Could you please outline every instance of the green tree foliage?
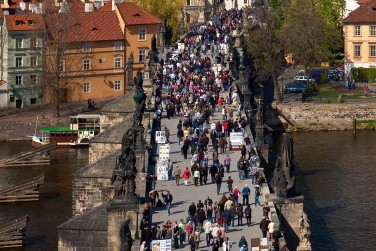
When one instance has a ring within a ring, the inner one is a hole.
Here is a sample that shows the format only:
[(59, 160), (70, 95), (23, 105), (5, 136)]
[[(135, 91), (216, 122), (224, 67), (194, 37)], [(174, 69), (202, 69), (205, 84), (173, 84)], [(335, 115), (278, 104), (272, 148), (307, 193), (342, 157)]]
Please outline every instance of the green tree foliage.
[(286, 65), (284, 58), (284, 52), (282, 48), (282, 45), (278, 36), (279, 17), (280, 9), (275, 9), (275, 13), (265, 8), (259, 8), (255, 14), (255, 19), (259, 21), (252, 24), (251, 32), (246, 41), (246, 47), (252, 58), (254, 66), (258, 72), (266, 72), (270, 73), (276, 86), (277, 96), (277, 102), (281, 102), (282, 97), (281, 88), (278, 83), (277, 78), (282, 72)]
[(322, 62), (327, 61), (332, 59), (335, 52), (337, 52), (341, 45), (341, 34), (339, 30), (326, 20), (316, 7), (314, 0), (294, 0), (287, 12), (286, 20), (280, 32), (280, 36), (286, 50), (286, 51), (294, 53), (294, 57), (298, 64), (303, 64), (307, 69), (318, 65)]
[(152, 14), (162, 19), (163, 15), (166, 14), (167, 16), (168, 24), (172, 27), (173, 31), (173, 37), (172, 42), (173, 42), (177, 41), (178, 37), (178, 27), (179, 23), (178, 16), (179, 10), (184, 7), (185, 0), (132, 0), (131, 1), (136, 3), (143, 8)]
[(325, 19), (327, 21), (334, 27), (338, 29), (342, 29), (342, 25), (341, 18), (343, 14), (346, 4), (345, 0), (318, 0), (314, 3), (316, 3), (316, 8)]
[(284, 23), (284, 22), (286, 18), (286, 10), (289, 5), (291, 0), (270, 0), (269, 3), (269, 13), (275, 17), (275, 27), (276, 29), (280, 29)]

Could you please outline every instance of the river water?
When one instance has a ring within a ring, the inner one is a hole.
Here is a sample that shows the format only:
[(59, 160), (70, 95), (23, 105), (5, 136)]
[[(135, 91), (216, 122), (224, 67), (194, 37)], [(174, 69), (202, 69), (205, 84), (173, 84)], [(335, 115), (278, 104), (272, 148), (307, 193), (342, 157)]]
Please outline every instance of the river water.
[[(6, 222), (25, 215), (29, 215), (29, 224), (26, 232), (27, 236), (24, 247), (12, 250), (57, 250), (57, 227), (72, 216), (72, 176), (74, 171), (88, 163), (88, 149), (61, 148), (51, 152), (51, 165), (24, 167), (20, 167), (0, 168), (0, 187), (4, 187), (22, 182), (44, 173), (45, 175), (45, 184), (40, 187), (40, 200), (33, 202), (5, 203), (0, 203), (0, 223)], [(15, 141), (10, 143), (0, 142), (0, 158), (14, 154), (31, 148), (31, 141)]]
[(376, 178), (376, 156), (375, 151), (376, 131), (358, 131), (356, 135), (349, 131), (343, 132), (321, 132), (299, 133), (293, 134), (295, 159), (297, 168), (297, 190), (301, 191), (305, 197), (305, 209), (311, 222), (313, 250), (325, 251), (340, 250), (373, 250), (376, 245), (376, 220), (374, 216), (376, 204), (376, 191), (374, 185)]
[[(376, 176), (376, 154), (373, 146), (376, 141), (376, 131), (358, 131), (355, 137), (351, 132), (321, 132), (293, 133), (295, 161), (297, 172), (297, 190), (303, 193), (305, 197), (305, 209), (309, 217), (312, 229), (312, 240), (313, 250), (325, 251), (342, 250), (372, 250), (376, 243), (376, 221), (373, 215), (376, 205), (376, 191), (373, 186)], [(88, 149), (81, 149), (63, 148), (51, 152), (51, 165), (28, 167), (0, 168), (0, 187), (18, 183), (38, 175), (45, 173), (45, 184), (41, 186), (41, 196), (39, 201), (35, 202), (10, 203), (0, 204), (0, 223), (28, 214), (30, 218), (25, 247), (14, 250), (57, 250), (57, 227), (72, 216), (72, 176), (75, 170), (87, 164)], [(0, 143), (0, 157), (8, 156), (31, 147), (29, 142)]]

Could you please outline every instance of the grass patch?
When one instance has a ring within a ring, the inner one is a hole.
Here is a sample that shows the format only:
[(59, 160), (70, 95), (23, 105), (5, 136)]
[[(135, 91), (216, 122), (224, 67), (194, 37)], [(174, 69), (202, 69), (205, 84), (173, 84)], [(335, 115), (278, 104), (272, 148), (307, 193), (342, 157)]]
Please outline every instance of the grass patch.
[(356, 122), (356, 126), (359, 128), (372, 129), (376, 129), (376, 120), (357, 120)]

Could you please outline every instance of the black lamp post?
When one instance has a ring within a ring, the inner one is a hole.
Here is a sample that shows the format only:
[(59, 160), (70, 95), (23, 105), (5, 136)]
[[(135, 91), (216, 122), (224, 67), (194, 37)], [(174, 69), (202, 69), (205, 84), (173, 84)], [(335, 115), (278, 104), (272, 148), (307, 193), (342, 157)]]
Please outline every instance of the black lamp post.
[(148, 129), (150, 129), (151, 128), (150, 123), (150, 112), (152, 103), (150, 99), (149, 99), (147, 103), (148, 115)]
[(135, 239), (138, 240), (139, 238), (139, 216), (138, 218), (139, 212), (139, 203), (140, 203), (139, 199), (139, 195), (137, 195), (137, 199), (136, 204), (137, 202), (135, 210), (136, 216), (136, 226)]

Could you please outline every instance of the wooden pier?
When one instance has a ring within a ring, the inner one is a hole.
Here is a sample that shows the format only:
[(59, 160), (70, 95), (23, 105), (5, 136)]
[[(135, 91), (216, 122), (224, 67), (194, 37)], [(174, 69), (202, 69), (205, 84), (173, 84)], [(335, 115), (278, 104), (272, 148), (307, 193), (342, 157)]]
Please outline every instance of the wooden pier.
[(23, 241), (25, 237), (26, 229), (28, 220), (28, 216), (27, 215), (11, 221), (4, 224), (0, 225), (0, 248), (8, 248), (20, 247), (23, 245)]
[(19, 166), (27, 166), (42, 165), (46, 165), (50, 164), (50, 158), (49, 151), (50, 151), (56, 148), (56, 144), (54, 142), (53, 144), (49, 144), (42, 147), (30, 150), (25, 151), (0, 160), (0, 167)]
[(0, 190), (0, 202), (13, 202), (34, 201), (39, 200), (39, 186), (44, 183), (45, 174), (39, 176), (35, 177), (31, 180), (18, 184), (8, 187), (1, 189)]

